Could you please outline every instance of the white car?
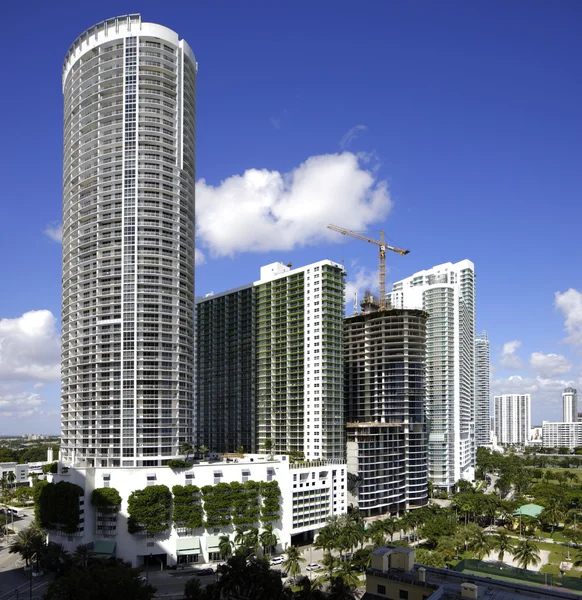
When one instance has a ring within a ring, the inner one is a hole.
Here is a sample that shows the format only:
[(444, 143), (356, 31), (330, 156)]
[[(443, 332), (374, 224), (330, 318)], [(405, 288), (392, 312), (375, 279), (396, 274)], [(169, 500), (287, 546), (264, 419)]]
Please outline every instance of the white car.
[(284, 562), (284, 558), (282, 557), (272, 557), (269, 564), (273, 566), (281, 564)]
[(313, 571), (318, 570), (322, 568), (318, 563), (311, 563), (307, 565), (306, 570), (309, 571)]

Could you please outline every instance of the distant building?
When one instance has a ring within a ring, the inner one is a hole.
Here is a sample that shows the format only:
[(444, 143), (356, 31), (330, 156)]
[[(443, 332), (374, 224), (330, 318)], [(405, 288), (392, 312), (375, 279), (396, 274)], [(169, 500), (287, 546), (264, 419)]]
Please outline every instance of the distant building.
[(415, 274), (393, 284), (392, 291), (388, 295), (390, 305), (395, 308), (420, 309), (429, 313), (427, 328), (427, 360), (426, 367), (428, 439), (428, 459), (429, 479), (436, 488), (451, 490), (459, 479), (473, 480), (474, 476), (475, 456), (475, 275), (473, 263), (467, 259), (454, 264), (446, 263)]
[(544, 421), (542, 425), (542, 441), (543, 447), (549, 448), (566, 447), (572, 449), (582, 445), (582, 422), (550, 422)]
[(531, 399), (530, 394), (509, 394), (494, 396), (495, 418), (495, 431), (499, 445), (525, 445), (529, 444), (531, 424)]
[(578, 403), (577, 390), (571, 387), (567, 387), (564, 391), (562, 395), (563, 409), (563, 422), (578, 422)]
[(485, 330), (481, 335), (476, 336), (475, 341), (475, 438), (476, 446), (483, 446), (491, 443), (490, 410), (490, 344)]
[(393, 309), (380, 311), (368, 298), (362, 304), (364, 312), (346, 318), (344, 322), (345, 342), (345, 391), (348, 471), (350, 479), (348, 491), (355, 506), (366, 516), (403, 513), (411, 508), (423, 506), (428, 500), (425, 395), (426, 327), (428, 314), (420, 310)]

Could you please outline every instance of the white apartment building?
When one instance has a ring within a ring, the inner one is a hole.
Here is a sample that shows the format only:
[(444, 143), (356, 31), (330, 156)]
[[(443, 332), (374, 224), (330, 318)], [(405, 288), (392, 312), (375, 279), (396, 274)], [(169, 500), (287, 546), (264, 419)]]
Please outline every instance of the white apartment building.
[(577, 389), (569, 387), (565, 389), (562, 395), (563, 407), (563, 422), (578, 422), (578, 404)]
[(67, 51), (62, 70), (64, 109), (62, 329), (62, 456), (68, 463), (85, 467), (121, 467), (160, 466), (179, 454), (180, 445), (193, 439), (193, 411), (195, 108), (196, 60), (188, 44), (172, 30), (157, 24), (142, 22), (140, 14), (105, 20), (82, 33)]
[(428, 435), (428, 465), (429, 479), (436, 488), (451, 489), (459, 479), (473, 480), (474, 476), (475, 450), (475, 276), (473, 263), (467, 259), (454, 264), (446, 263), (418, 273), (393, 284), (392, 292), (388, 294), (390, 305), (395, 308), (421, 309), (429, 313), (427, 333), (426, 387)]
[(490, 346), (487, 334), (484, 330), (481, 335), (477, 335), (475, 340), (475, 438), (477, 447), (490, 444), (491, 440), (490, 413)]
[[(171, 517), (168, 529), (160, 534), (128, 533), (128, 499), (133, 491), (156, 485), (163, 485), (172, 490), (173, 486), (195, 485), (200, 489), (220, 483), (276, 481), (281, 492), (279, 519), (273, 523), (273, 530), (278, 539), (277, 550), (281, 551), (290, 545), (294, 536), (312, 538), (315, 532), (326, 524), (330, 517), (345, 513), (347, 509), (347, 469), (344, 461), (316, 461), (300, 464), (290, 464), (287, 456), (247, 455), (235, 462), (223, 460), (204, 461), (186, 469), (173, 470), (169, 467), (115, 468), (77, 468), (68, 470), (60, 465), (59, 474), (53, 476), (53, 482), (66, 481), (80, 486), (85, 491), (79, 500), (82, 511), (81, 521), (75, 533), (69, 534), (51, 531), (51, 540), (63, 544), (70, 552), (80, 544), (92, 544), (95, 552), (122, 558), (137, 566), (147, 563), (166, 565), (215, 562), (220, 560), (219, 537), (226, 534), (234, 542), (235, 525), (192, 529), (176, 526)], [(123, 499), (118, 512), (103, 513), (92, 504), (92, 491), (98, 488), (115, 488)]]
[(582, 422), (552, 422), (542, 421), (542, 443), (543, 447), (552, 448), (566, 447), (571, 449), (582, 446)]
[(530, 394), (509, 394), (494, 396), (495, 421), (495, 431), (498, 443), (501, 445), (510, 445), (514, 444), (525, 445), (529, 444), (531, 427), (531, 399)]

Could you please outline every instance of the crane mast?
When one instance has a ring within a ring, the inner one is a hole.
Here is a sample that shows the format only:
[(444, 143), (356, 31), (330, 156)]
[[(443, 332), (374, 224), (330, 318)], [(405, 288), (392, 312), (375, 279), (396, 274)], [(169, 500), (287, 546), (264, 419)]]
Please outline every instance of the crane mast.
[(379, 302), (380, 310), (386, 309), (386, 249), (404, 256), (410, 252), (407, 250), (391, 246), (385, 244), (384, 231), (380, 230), (380, 240), (375, 239), (357, 232), (335, 225), (329, 223), (328, 228), (339, 233), (376, 245), (379, 249)]

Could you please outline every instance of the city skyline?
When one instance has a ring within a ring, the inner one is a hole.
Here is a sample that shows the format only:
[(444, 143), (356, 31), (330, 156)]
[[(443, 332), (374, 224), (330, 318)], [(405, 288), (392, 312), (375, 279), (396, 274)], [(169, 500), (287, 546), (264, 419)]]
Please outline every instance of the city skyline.
[[(232, 23), (225, 23), (214, 7), (184, 8), (183, 14), (145, 2), (141, 10), (144, 20), (165, 23), (194, 45), (206, 88), (198, 107), (198, 240), (197, 295), (227, 290), (251, 280), (260, 265), (279, 260), (301, 265), (327, 259), (345, 263), (347, 274), (346, 304), (350, 315), (354, 290), (374, 287), (377, 266), (375, 249), (324, 230), (329, 221), (352, 229), (385, 230), (390, 240), (411, 250), (409, 257), (389, 257), (388, 285), (436, 264), (468, 258), (476, 264), (477, 330), (487, 329), (491, 343), (492, 393), (531, 393), (533, 422), (561, 420), (563, 388), (579, 386), (582, 309), (575, 237), (562, 235), (562, 215), (575, 223), (581, 209), (575, 195), (581, 184), (576, 169), (581, 118), (576, 104), (575, 59), (581, 47), (573, 26), (581, 12), (578, 4), (565, 2), (561, 7), (531, 6), (525, 23), (516, 7), (504, 7), (502, 23), (490, 12), (456, 3), (437, 9), (424, 3), (419, 16), (407, 7), (381, 7), (367, 15), (338, 7), (330, 28), (324, 8), (305, 14), (260, 13), (260, 3), (249, 12), (231, 4)], [(126, 6), (107, 2), (75, 12), (75, 20), (61, 21), (44, 6), (27, 19), (30, 35), (43, 45), (43, 53), (21, 42), (17, 29), (7, 33), (10, 46), (21, 48), (21, 61), (9, 61), (7, 76), (22, 88), (1, 100), (6, 120), (3, 162), (7, 172), (3, 221), (9, 224), (0, 236), (2, 295), (0, 306), (0, 434), (59, 431), (60, 238), (62, 111), (58, 72), (70, 41), (92, 24), (130, 11)], [(7, 18), (24, 21), (24, 7), (10, 6)], [(37, 110), (38, 89), (43, 89), (43, 110)], [(346, 72), (352, 80), (349, 91), (344, 88)], [(286, 36), (275, 33), (282, 19)], [(27, 79), (22, 76), (22, 61), (27, 62)]]

